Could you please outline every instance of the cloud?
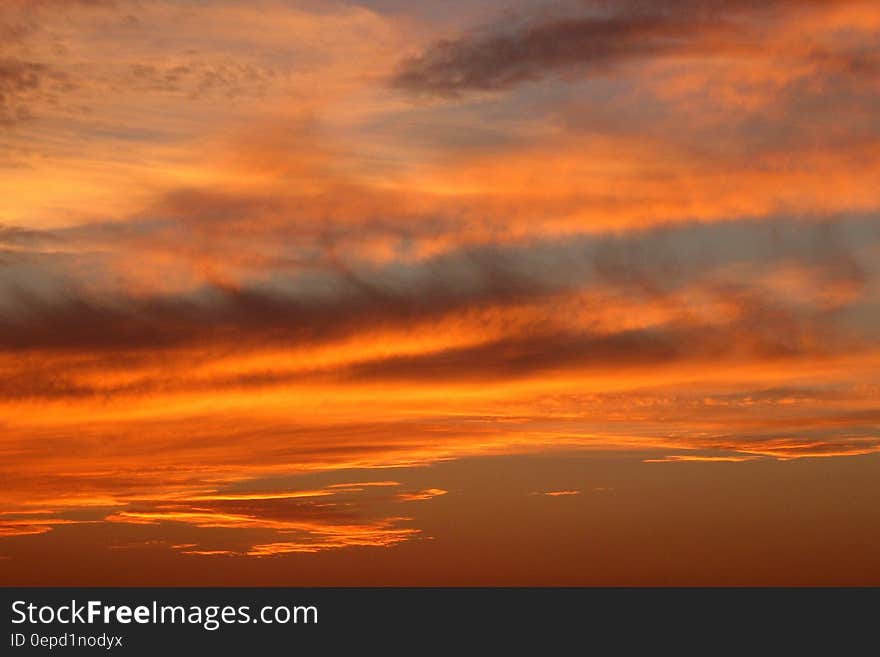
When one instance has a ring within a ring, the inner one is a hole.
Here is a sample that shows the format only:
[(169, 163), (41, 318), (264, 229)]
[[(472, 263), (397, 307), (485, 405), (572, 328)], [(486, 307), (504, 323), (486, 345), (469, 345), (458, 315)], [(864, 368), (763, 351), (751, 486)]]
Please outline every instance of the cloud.
[(379, 481), (363, 482), (347, 483), (333, 484), (328, 486), (327, 488), (332, 490), (333, 489), (341, 488), (346, 490), (359, 491), (364, 488), (377, 487), (396, 487), (401, 485), (399, 482), (387, 480), (389, 481)]
[[(428, 499), (446, 492), (438, 489), (429, 489), (415, 493), (379, 495), (362, 500), (364, 488), (387, 487), (388, 482), (364, 482), (357, 490), (344, 485), (332, 485), (320, 490), (236, 492), (214, 492), (155, 501), (146, 500), (136, 501), (104, 518), (104, 522), (143, 525), (157, 525), (163, 523), (180, 523), (196, 529), (225, 529), (238, 531), (227, 544), (211, 543), (185, 543), (172, 547), (186, 554), (206, 556), (270, 556), (292, 553), (309, 553), (355, 547), (390, 547), (413, 538), (422, 532), (416, 528), (399, 526), (409, 518), (397, 517), (377, 517), (371, 506), (383, 501)], [(269, 542), (256, 542), (267, 536), (279, 539)], [(330, 502), (313, 498), (334, 498)]]
[(509, 34), (476, 34), (456, 40), (439, 42), (426, 50), (422, 55), (404, 62), (393, 81), (394, 86), (405, 90), (443, 95), (455, 95), (464, 91), (505, 89), (526, 81), (535, 80), (551, 71), (580, 66), (585, 74), (595, 74), (629, 58), (681, 51), (685, 48), (688, 27), (649, 17), (625, 20), (600, 18), (564, 19), (532, 25)]
[[(40, 255), (41, 273), (46, 274), (54, 260), (60, 268), (49, 290), (28, 290), (35, 272), (28, 268), (8, 270), (4, 284), (8, 310), (0, 319), (0, 349), (9, 352), (35, 349), (111, 351), (119, 349), (160, 349), (237, 340), (241, 347), (282, 341), (290, 345), (330, 341), (365, 330), (418, 325), (448, 316), (492, 308), (518, 309), (585, 292), (627, 294), (647, 300), (672, 296), (704, 283), (710, 292), (765, 314), (752, 291), (766, 289), (769, 281), (754, 278), (763, 272), (768, 278), (783, 263), (791, 263), (790, 276), (772, 285), (800, 285), (798, 276), (804, 279), (803, 300), (809, 300), (812, 286), (848, 288), (857, 297), (869, 274), (859, 250), (878, 239), (871, 216), (831, 225), (782, 219), (761, 224), (747, 221), (721, 225), (688, 224), (619, 236), (587, 236), (535, 241), (526, 244), (466, 246), (432, 257), (406, 262), (338, 262), (327, 252), (303, 268), (285, 275), (269, 270), (270, 277), (231, 285), (207, 284), (185, 292), (140, 294), (107, 287), (102, 279), (92, 289), (66, 268), (100, 264), (104, 256), (79, 255), (68, 264), (69, 253)], [(138, 238), (134, 232), (105, 242), (125, 260), (151, 237)], [(19, 243), (39, 239), (33, 232), (8, 229), (2, 234)], [(738, 269), (750, 269), (745, 281), (737, 282)], [(56, 236), (73, 248), (71, 233)], [(65, 325), (63, 334), (53, 327)], [(780, 297), (782, 308), (790, 304)]]
[[(263, 490), (244, 492), (216, 489), (193, 495), (182, 493), (155, 500), (134, 498), (121, 506), (120, 502), (104, 504), (116, 510), (100, 518), (80, 519), (71, 518), (69, 508), (82, 508), (74, 499), (56, 500), (61, 506), (55, 510), (26, 509), (19, 511), (0, 511), (0, 537), (38, 535), (69, 525), (107, 523), (151, 527), (172, 523), (189, 527), (190, 535), (197, 541), (171, 543), (169, 547), (182, 553), (199, 556), (265, 556), (295, 552), (315, 552), (353, 547), (389, 547), (413, 538), (422, 532), (417, 528), (400, 526), (408, 518), (380, 516), (376, 505), (413, 500), (422, 500), (446, 493), (438, 488), (402, 494), (366, 492), (370, 489), (396, 487), (398, 482), (367, 481), (354, 488), (349, 484), (336, 484), (315, 490)], [(233, 530), (218, 540), (207, 530)], [(117, 548), (140, 547), (142, 543), (112, 545)], [(168, 541), (147, 541), (165, 546)], [(280, 540), (266, 543), (269, 537)]]
[(264, 97), (284, 77), (283, 73), (256, 63), (230, 61), (200, 61), (196, 60), (168, 65), (146, 64), (133, 64), (125, 81), (126, 85), (134, 90), (172, 94), (182, 94), (190, 99), (221, 98), (232, 99), (241, 97), (256, 98)]
[(117, 5), (116, 0), (5, 0), (0, 9), (0, 53), (11, 46), (16, 46), (40, 31), (47, 14), (56, 15), (81, 10), (109, 9)]
[(47, 243), (51, 244), (59, 241), (59, 238), (50, 231), (44, 231), (26, 228), (19, 226), (5, 226), (0, 223), (0, 247), (35, 248)]
[(779, 429), (775, 435), (753, 430), (746, 435), (718, 436), (705, 441), (705, 445), (727, 451), (736, 450), (748, 454), (785, 460), (805, 458), (821, 458), (866, 455), (880, 451), (880, 437), (876, 428), (877, 414), (868, 417), (832, 418), (830, 426), (822, 428), (826, 418), (812, 418), (790, 423), (798, 426), (795, 431)]
[(48, 532), (57, 526), (72, 524), (80, 524), (81, 521), (77, 521), (59, 518), (18, 518), (16, 519), (0, 519), (0, 537), (40, 535)]
[(12, 125), (20, 121), (31, 117), (32, 113), (26, 99), (40, 89), (45, 83), (49, 70), (47, 66), (37, 63), (20, 61), (12, 59), (0, 59), (0, 126), (7, 125)]
[(295, 553), (309, 553), (346, 548), (379, 547), (388, 548), (414, 538), (420, 531), (413, 528), (402, 528), (395, 525), (395, 518), (367, 525), (352, 525), (320, 530), (313, 532), (314, 536), (306, 540), (289, 540), (253, 545), (247, 552), (247, 556), (258, 557), (269, 557)]
[(442, 489), (432, 488), (422, 490), (413, 492), (407, 492), (398, 494), (397, 498), (402, 501), (422, 501), (431, 499), (440, 496), (446, 495), (448, 491)]
[(708, 463), (739, 463), (757, 459), (757, 456), (743, 456), (737, 455), (733, 456), (712, 456), (690, 455), (670, 455), (659, 458), (646, 459), (642, 462), (649, 463), (681, 463), (685, 462)]
[[(207, 286), (175, 294), (143, 294), (123, 288), (92, 287), (76, 279), (93, 257), (54, 253), (54, 248), (77, 249), (72, 232), (45, 235), (13, 230), (6, 233), (17, 246), (0, 289), (0, 402), (11, 404), (42, 401), (90, 404), (207, 395), (229, 396), (305, 385), (355, 387), (385, 383), (465, 386), (549, 377), (624, 372), (641, 375), (717, 361), (733, 365), (798, 363), (872, 353), (871, 247), (878, 241), (872, 217), (825, 224), (787, 220), (680, 225), (618, 235), (583, 236), (504, 245), (467, 246), (432, 257), (405, 262), (317, 265), (295, 274), (238, 286)], [(123, 239), (110, 251), (123, 261), (138, 248)]]
[(420, 54), (403, 62), (393, 78), (393, 86), (412, 92), (451, 96), (470, 91), (505, 89), (556, 73), (566, 73), (580, 78), (604, 74), (625, 63), (678, 55), (718, 56), (759, 50), (759, 36), (750, 30), (748, 20), (772, 17), (781, 11), (828, 7), (832, 4), (824, 0), (779, 0), (761, 3), (744, 0), (721, 2), (713, 0), (663, 0), (656, 2), (626, 1), (613, 3), (590, 1), (581, 3), (582, 9), (561, 17), (529, 17), (476, 30), (459, 38), (439, 41)]

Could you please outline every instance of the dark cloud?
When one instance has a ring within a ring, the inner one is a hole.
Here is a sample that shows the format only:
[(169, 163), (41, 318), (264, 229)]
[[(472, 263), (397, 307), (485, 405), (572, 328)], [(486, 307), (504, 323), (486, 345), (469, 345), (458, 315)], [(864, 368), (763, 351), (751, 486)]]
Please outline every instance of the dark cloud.
[[(637, 371), (688, 363), (798, 362), (870, 351), (870, 342), (834, 310), (803, 308), (756, 286), (742, 284), (710, 287), (703, 290), (713, 301), (728, 307), (731, 318), (721, 321), (692, 313), (687, 300), (652, 289), (664, 305), (677, 309), (672, 320), (646, 328), (606, 330), (570, 325), (566, 310), (559, 314), (549, 296), (532, 295), (533, 310), (543, 308), (547, 318), (509, 327), (505, 335), (476, 344), (419, 353), (358, 360), (315, 369), (308, 366), (268, 366), (233, 374), (191, 375), (198, 364), (266, 347), (281, 349), (331, 342), (354, 333), (392, 326), (402, 330), (427, 325), (449, 313), (473, 311), (466, 298), (448, 299), (442, 309), (432, 309), (398, 297), (396, 304), (374, 306), (360, 301), (355, 309), (343, 302), (322, 308), (265, 297), (238, 300), (224, 309), (196, 311), (194, 306), (183, 306), (176, 314), (116, 316), (91, 312), (72, 313), (64, 318), (30, 323), (3, 337), (18, 341), (6, 350), (19, 349), (16, 367), (7, 367), (0, 383), (0, 399), (60, 399), (125, 397), (167, 393), (256, 389), (307, 384), (402, 382), (499, 382), (557, 373)], [(160, 368), (123, 383), (96, 382), (91, 375), (97, 369), (135, 371), (146, 364)], [(55, 349), (60, 357), (46, 362), (27, 357), (30, 349)], [(174, 347), (199, 349), (196, 356), (175, 355)], [(527, 304), (526, 298), (509, 296), (507, 302)], [(503, 297), (486, 297), (483, 302), (501, 304)], [(609, 312), (607, 304), (598, 303), (595, 311)], [(590, 304), (580, 310), (589, 317)], [(58, 327), (73, 326), (73, 333)]]
[(292, 345), (331, 340), (362, 329), (414, 324), (458, 310), (489, 304), (522, 302), (540, 292), (539, 286), (513, 271), (504, 276), (489, 263), (475, 272), (480, 281), (468, 289), (454, 289), (443, 275), (404, 288), (376, 283), (351, 271), (332, 273), (325, 281), (335, 290), (316, 299), (307, 293), (293, 296), (280, 291), (255, 288), (236, 289), (212, 286), (190, 295), (157, 295), (144, 297), (68, 295), (51, 300), (18, 290), (8, 292), (17, 311), (0, 315), (0, 350), (13, 351), (41, 348), (67, 350), (161, 349), (198, 343), (213, 344), (230, 340), (242, 341), (241, 346), (287, 342)]
[(348, 372), (353, 380), (413, 380), (436, 381), (461, 380), (509, 380), (548, 371), (584, 369), (615, 369), (636, 366), (647, 366), (676, 360), (685, 356), (687, 343), (710, 352), (715, 351), (704, 333), (696, 344), (689, 332), (658, 331), (632, 331), (606, 335), (566, 332), (507, 338), (472, 347), (458, 348), (435, 353), (396, 357), (354, 366)]
[(33, 118), (36, 114), (36, 108), (46, 103), (51, 104), (56, 102), (59, 95), (75, 89), (76, 85), (66, 73), (57, 70), (42, 63), (25, 61), (13, 58), (0, 59), (0, 125), (13, 125), (21, 121)]
[[(405, 381), (414, 383), (430, 381), (459, 382), (516, 380), (546, 373), (598, 371), (602, 372), (650, 368), (683, 362), (792, 359), (830, 354), (840, 350), (840, 341), (823, 323), (824, 317), (801, 317), (783, 308), (763, 307), (756, 303), (736, 321), (722, 325), (677, 323), (647, 329), (603, 333), (560, 329), (554, 332), (534, 330), (475, 345), (410, 356), (395, 356), (317, 370), (266, 369), (248, 373), (202, 378), (179, 376), (170, 365), (167, 373), (116, 385), (85, 384), (71, 378), (77, 368), (32, 365), (25, 370), (8, 372), (0, 384), (0, 399), (66, 399), (148, 395), (159, 393), (256, 389), (310, 382), (316, 383)], [(859, 345), (848, 341), (847, 350), (859, 349)], [(822, 348), (814, 346), (821, 339)]]
[[(719, 361), (735, 359), (769, 360), (817, 355), (817, 351), (835, 352), (840, 342), (823, 323), (823, 318), (797, 314), (784, 306), (765, 302), (755, 293), (735, 300), (741, 306), (739, 316), (730, 323), (716, 324), (676, 322), (648, 329), (627, 330), (610, 333), (566, 330), (551, 333), (531, 332), (525, 335), (508, 337), (478, 345), (413, 356), (399, 356), (352, 366), (342, 375), (355, 380), (398, 380), (423, 381), (472, 380), (487, 381), (511, 380), (549, 372), (574, 371), (614, 371), (632, 368), (646, 368), (683, 361)], [(847, 341), (847, 349), (858, 349), (856, 342)]]
[(720, 327), (700, 325), (669, 325), (646, 330), (637, 330), (603, 334), (587, 331), (559, 330), (555, 332), (534, 330), (477, 345), (410, 356), (396, 356), (320, 370), (269, 370), (200, 379), (180, 377), (170, 370), (166, 377), (153, 377), (115, 386), (85, 384), (72, 381), (69, 370), (33, 365), (25, 371), (8, 372), (0, 384), (0, 399), (65, 399), (152, 394), (162, 392), (262, 388), (307, 382), (446, 381), (491, 381), (519, 379), (547, 372), (574, 371), (613, 371), (631, 368), (647, 368), (683, 361), (731, 358), (781, 358), (807, 355), (819, 328), (778, 310), (761, 315), (760, 309), (743, 321)]
[[(809, 285), (845, 286), (857, 298), (868, 276), (862, 259), (854, 254), (860, 246), (878, 241), (876, 223), (869, 217), (832, 225), (787, 220), (683, 225), (618, 236), (596, 236), (504, 246), (465, 246), (429, 259), (380, 265), (366, 263), (346, 265), (328, 254), (300, 272), (239, 285), (206, 285), (192, 292), (135, 294), (123, 291), (87, 292), (70, 287), (74, 278), (65, 273), (67, 267), (88, 268), (89, 256), (38, 254), (41, 271), (54, 270), (57, 280), (48, 279), (34, 290), (32, 267), (7, 267), (0, 291), (0, 351), (11, 353), (43, 348), (65, 352), (169, 349), (194, 345), (238, 344), (241, 349), (269, 345), (299, 345), (326, 342), (363, 331), (416, 326), (444, 317), (503, 307), (532, 306), (584, 291), (624, 295), (631, 300), (670, 299), (689, 287), (699, 286), (708, 294), (772, 324), (774, 306), (795, 314), (824, 311), (804, 299), (805, 307), (797, 310), (793, 300), (765, 293), (762, 281), (716, 276), (731, 267), (746, 267), (756, 276), (786, 263), (804, 270)], [(7, 229), (8, 240), (50, 239)], [(762, 305), (756, 302), (756, 290), (766, 297)], [(64, 266), (51, 267), (56, 256)], [(63, 239), (71, 239), (72, 233), (61, 233)]]
[(48, 72), (47, 67), (40, 64), (9, 59), (0, 61), (0, 124), (10, 124), (29, 116), (30, 112), (26, 106), (19, 103), (18, 99), (22, 96), (39, 89), (42, 85)]
[(16, 226), (5, 226), (0, 223), (0, 245), (29, 246), (36, 246), (45, 243), (55, 243), (59, 241), (58, 235), (50, 231), (45, 231), (32, 229)]
[(467, 91), (503, 89), (555, 73), (568, 73), (581, 77), (600, 74), (620, 64), (637, 59), (696, 52), (704, 55), (756, 48), (758, 43), (742, 19), (760, 17), (790, 8), (829, 5), (828, 0), (776, 0), (771, 2), (704, 0), (679, 0), (603, 2), (594, 0), (581, 3), (582, 12), (555, 18), (533, 17), (486, 27), (458, 38), (439, 41), (420, 54), (403, 62), (392, 80), (394, 86), (412, 92), (451, 96)]
[(678, 50), (685, 46), (688, 33), (686, 26), (671, 24), (661, 19), (645, 18), (624, 20), (600, 18), (565, 19), (530, 26), (509, 34), (477, 33), (457, 40), (437, 42), (421, 55), (405, 62), (394, 78), (394, 85), (405, 90), (443, 95), (454, 95), (462, 91), (503, 89), (544, 76), (549, 71), (581, 65), (584, 73), (594, 73), (625, 59)]

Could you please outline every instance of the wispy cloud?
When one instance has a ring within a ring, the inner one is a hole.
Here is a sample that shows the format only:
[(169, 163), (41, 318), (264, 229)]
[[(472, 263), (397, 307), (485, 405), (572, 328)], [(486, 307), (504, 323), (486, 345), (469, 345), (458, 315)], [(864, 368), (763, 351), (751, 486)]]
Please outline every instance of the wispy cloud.
[(651, 459), (645, 459), (644, 463), (685, 463), (689, 462), (702, 463), (736, 463), (754, 460), (760, 457), (752, 456), (744, 456), (740, 455), (726, 456), (685, 455), (669, 455), (661, 458)]
[(406, 492), (398, 494), (397, 498), (403, 501), (420, 501), (432, 499), (436, 497), (445, 495), (449, 492), (442, 489), (432, 488), (422, 490), (413, 492)]

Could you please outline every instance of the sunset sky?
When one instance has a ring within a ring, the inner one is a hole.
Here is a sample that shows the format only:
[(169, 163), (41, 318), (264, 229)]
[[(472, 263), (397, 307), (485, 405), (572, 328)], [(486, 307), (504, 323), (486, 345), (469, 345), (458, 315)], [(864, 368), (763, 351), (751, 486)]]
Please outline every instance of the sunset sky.
[(880, 584), (880, 77), (880, 2), (865, 0), (1, 0), (0, 5), (0, 584)]

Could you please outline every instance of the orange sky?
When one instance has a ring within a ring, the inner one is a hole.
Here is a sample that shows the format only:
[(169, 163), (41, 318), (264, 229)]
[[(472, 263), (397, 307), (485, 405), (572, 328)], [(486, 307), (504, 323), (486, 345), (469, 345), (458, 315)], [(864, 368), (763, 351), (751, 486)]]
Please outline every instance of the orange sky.
[[(880, 561), (871, 548), (880, 518), (870, 505), (880, 449), (880, 186), (880, 9), (873, 0), (616, 0), (357, 1), (7, 0), (0, 8), (0, 494), (0, 583), (494, 583), (880, 583)], [(467, 561), (472, 550), (502, 553), (513, 540), (524, 549), (486, 562)], [(540, 550), (559, 551), (557, 563), (536, 567)], [(792, 559), (788, 547), (812, 549), (812, 561)], [(48, 570), (40, 564), (61, 550), (66, 560)], [(656, 525), (658, 503), (669, 523)]]

